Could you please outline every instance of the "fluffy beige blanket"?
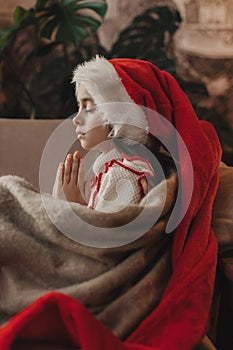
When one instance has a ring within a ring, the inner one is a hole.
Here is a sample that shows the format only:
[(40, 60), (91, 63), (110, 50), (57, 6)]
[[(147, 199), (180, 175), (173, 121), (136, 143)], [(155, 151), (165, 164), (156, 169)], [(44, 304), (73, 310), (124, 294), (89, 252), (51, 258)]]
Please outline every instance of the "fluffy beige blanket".
[[(127, 224), (140, 214), (146, 202), (145, 215), (140, 224), (151, 222), (151, 226), (144, 235), (133, 242), (113, 247), (103, 248), (81, 244), (62, 233), (51, 220), (44, 207), (44, 199), (46, 199), (46, 208), (50, 208), (55, 217), (69, 225), (66, 218), (67, 202), (55, 199), (48, 195), (42, 195), (25, 180), (15, 176), (5, 176), (0, 178), (0, 305), (0, 325), (2, 325), (14, 315), (27, 306), (40, 296), (50, 291), (55, 290), (69, 295), (82, 302), (121, 339), (127, 337), (137, 326), (157, 305), (165, 288), (171, 273), (171, 261), (170, 257), (172, 236), (164, 233), (165, 228), (176, 194), (176, 176), (172, 175), (169, 179), (164, 180), (167, 192), (165, 200), (165, 205), (161, 199), (164, 194), (164, 187), (160, 184), (150, 191), (139, 206), (128, 207), (121, 212), (110, 214), (99, 213), (75, 203), (70, 203), (70, 207), (75, 215), (81, 219), (76, 228), (77, 234), (82, 231), (85, 237), (85, 231), (91, 223), (95, 230), (97, 240), (99, 230), (104, 227), (110, 235), (115, 234), (114, 227), (127, 227), (124, 232), (126, 236), (132, 234), (133, 229), (128, 228)], [(158, 210), (162, 210), (159, 219), (153, 224), (153, 218)]]

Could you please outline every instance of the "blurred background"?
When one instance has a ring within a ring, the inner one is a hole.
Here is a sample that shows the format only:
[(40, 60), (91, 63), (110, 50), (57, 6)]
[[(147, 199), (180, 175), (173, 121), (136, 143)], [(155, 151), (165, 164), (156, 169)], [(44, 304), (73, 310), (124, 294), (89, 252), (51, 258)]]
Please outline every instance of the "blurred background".
[(70, 82), (73, 68), (79, 63), (99, 53), (108, 58), (119, 57), (131, 57), (150, 61), (173, 75), (189, 97), (199, 118), (210, 121), (216, 128), (223, 150), (223, 160), (229, 165), (233, 165), (233, 11), (233, 0), (105, 0), (75, 0), (0, 0), (0, 118), (45, 119), (65, 119), (76, 111), (76, 106), (73, 87)]

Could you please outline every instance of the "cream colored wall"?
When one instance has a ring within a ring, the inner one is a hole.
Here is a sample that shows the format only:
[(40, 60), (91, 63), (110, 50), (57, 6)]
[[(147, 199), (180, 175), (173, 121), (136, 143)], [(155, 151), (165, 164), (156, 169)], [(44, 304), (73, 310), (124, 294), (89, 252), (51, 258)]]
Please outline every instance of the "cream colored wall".
[(186, 18), (183, 23), (177, 39), (177, 46), (183, 50), (192, 54), (192, 53), (197, 55), (215, 58), (233, 58), (233, 4), (232, 0), (186, 0), (184, 5), (185, 5)]
[[(41, 156), (48, 139), (54, 130), (61, 122), (61, 120), (43, 120), (21, 119), (4, 119), (0, 118), (0, 176), (9, 174), (23, 177), (29, 181), (38, 188), (39, 184), (39, 168)], [(53, 178), (55, 178), (55, 169), (54, 171)]]
[[(233, 108), (233, 79), (232, 75), (233, 65), (233, 4), (232, 0), (185, 0), (185, 7), (186, 17), (182, 24), (181, 28), (177, 31), (175, 38), (175, 44), (176, 66), (177, 72), (184, 80), (200, 82), (204, 83), (208, 91), (209, 95), (208, 99), (204, 98), (198, 102), (208, 108), (214, 108), (222, 117), (228, 121), (232, 128), (233, 134), (233, 116), (232, 112)], [(231, 148), (233, 149), (233, 140)]]

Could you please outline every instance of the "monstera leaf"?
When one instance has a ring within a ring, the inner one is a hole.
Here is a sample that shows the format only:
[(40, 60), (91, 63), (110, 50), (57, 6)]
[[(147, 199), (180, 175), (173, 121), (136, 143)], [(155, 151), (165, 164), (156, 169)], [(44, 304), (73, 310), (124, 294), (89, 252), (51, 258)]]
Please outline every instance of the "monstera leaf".
[[(23, 28), (30, 25), (35, 25), (39, 30), (41, 36), (61, 42), (73, 42), (76, 47), (78, 47), (81, 41), (90, 34), (90, 29), (95, 31), (101, 25), (101, 21), (104, 17), (106, 12), (107, 6), (105, 0), (92, 2), (80, 0), (59, 0), (55, 1), (41, 0), (37, 0), (34, 8), (27, 10), (20, 6), (17, 6), (14, 12), (13, 19), (14, 17), (14, 23), (22, 29)], [(79, 12), (84, 10), (88, 10), (95, 14), (95, 17), (85, 14)]]
[[(95, 2), (86, 2), (78, 0), (61, 0), (48, 7), (38, 7), (38, 18), (41, 24), (41, 36), (50, 39), (54, 38), (57, 41), (64, 42), (68, 42), (72, 41), (77, 48), (81, 41), (90, 34), (90, 29), (96, 31), (101, 24), (101, 21), (104, 17), (106, 12), (107, 6), (105, 1)], [(80, 13), (80, 11), (85, 9), (95, 13), (99, 19), (88, 16), (90, 15)]]
[(180, 24), (181, 20), (180, 14), (172, 4), (169, 6), (158, 5), (150, 8), (140, 15), (136, 17), (128, 27), (121, 32), (118, 39), (113, 46), (110, 52), (107, 53), (109, 57), (127, 57), (147, 60), (152, 62), (162, 69), (164, 69), (173, 73), (175, 68), (172, 60), (168, 58), (167, 51), (167, 45)]
[[(26, 9), (21, 6), (15, 7), (12, 26), (0, 32), (0, 58), (3, 64), (3, 77), (6, 82), (9, 78), (13, 83), (6, 84), (4, 93), (10, 96), (14, 95), (15, 107), (20, 109), (9, 114), (20, 117), (19, 110), (23, 113), (22, 117), (30, 116), (31, 118), (44, 117), (54, 118), (63, 117), (72, 112), (74, 108), (73, 90), (70, 83), (70, 79), (74, 65), (86, 59), (95, 54), (96, 37), (95, 32), (100, 25), (105, 15), (107, 8), (106, 0), (91, 1), (87, 0), (37, 0), (32, 8)], [(89, 46), (84, 43), (84, 38), (88, 42)], [(11, 86), (16, 93), (10, 91)]]

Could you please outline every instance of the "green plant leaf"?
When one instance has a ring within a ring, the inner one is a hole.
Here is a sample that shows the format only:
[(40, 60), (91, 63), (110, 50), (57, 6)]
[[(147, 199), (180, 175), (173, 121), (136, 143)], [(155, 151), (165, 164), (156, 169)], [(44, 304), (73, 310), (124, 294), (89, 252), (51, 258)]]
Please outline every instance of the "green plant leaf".
[(17, 6), (15, 9), (13, 16), (14, 22), (16, 24), (20, 26), (21, 27), (18, 29), (22, 29), (27, 26), (32, 25), (36, 25), (37, 23), (37, 19), (35, 16), (35, 10), (32, 8), (28, 10), (26, 10), (22, 7), (21, 6)]
[(56, 42), (52, 42), (48, 44), (44, 44), (39, 46), (37, 52), (37, 57), (40, 57), (45, 56), (50, 54), (51, 56), (51, 54), (60, 44), (61, 43), (54, 41)]
[(170, 39), (178, 27), (181, 20), (178, 12), (174, 6), (165, 6), (157, 5), (145, 11), (145, 12), (134, 18), (130, 25), (120, 33), (118, 39), (113, 45), (109, 54), (109, 57), (128, 57), (147, 60), (152, 62), (160, 68), (170, 72), (175, 76), (175, 63), (167, 56), (167, 43), (165, 39), (168, 33)]
[(18, 27), (18, 25), (12, 25), (11, 27), (1, 30), (0, 35), (0, 57), (1, 59), (4, 54), (4, 53), (7, 48), (11, 43), (17, 33)]
[(94, 11), (103, 19), (105, 15), (107, 10), (107, 6), (106, 2), (84, 2), (86, 3), (78, 4), (75, 6), (75, 10), (86, 9), (90, 9)]
[(105, 13), (106, 6), (106, 2), (88, 2), (80, 4), (77, 4), (78, 0), (62, 0), (64, 1), (55, 3), (49, 7), (44, 8), (36, 14), (41, 24), (41, 36), (51, 39), (52, 35), (55, 31), (57, 32), (56, 36), (56, 40), (59, 40), (61, 42), (73, 42), (76, 47), (78, 47), (83, 39), (89, 35), (88, 27), (93, 30), (96, 31), (99, 26), (102, 25), (100, 21), (92, 17), (77, 13), (79, 9), (86, 9), (91, 7), (92, 10), (102, 15)]
[[(62, 0), (63, 4), (66, 6), (76, 6), (77, 2), (81, 1), (79, 0)], [(84, 0), (80, 0), (82, 1)]]
[(38, 11), (44, 8), (45, 8), (45, 6), (48, 1), (49, 0), (37, 0), (35, 4), (35, 10)]
[(86, 16), (78, 14), (76, 15), (75, 16), (75, 23), (77, 23), (77, 24), (81, 22), (85, 23), (91, 28), (94, 30), (98, 30), (97, 29), (101, 24), (101, 22), (89, 16)]
[(76, 47), (79, 47), (81, 40), (88, 36), (89, 33), (84, 28), (74, 25), (76, 26), (68, 25), (63, 25), (59, 27), (59, 28), (56, 35), (56, 40), (63, 42), (68, 42), (73, 41)]
[[(96, 54), (97, 50), (96, 46), (96, 36), (92, 37), (95, 44), (91, 45), (81, 44), (82, 40), (89, 35), (99, 27), (106, 12), (107, 6), (106, 1), (60, 0), (53, 1), (47, 0), (36, 0), (33, 8), (27, 10), (20, 6), (15, 9), (15, 28), (7, 31), (3, 32), (0, 38), (0, 58), (6, 61), (8, 60), (7, 52), (9, 46), (14, 50), (16, 49), (12, 45), (12, 39), (18, 43), (18, 39), (16, 35), (20, 32), (24, 33), (28, 26), (33, 25), (31, 33), (28, 37), (29, 39), (22, 42), (23, 47), (20, 51), (21, 57), (12, 57), (12, 74), (20, 77), (19, 85), (21, 89), (18, 98), (19, 102), (18, 106), (25, 112), (31, 111), (31, 116), (36, 116), (39, 112), (39, 107), (45, 111), (46, 115), (53, 115), (57, 118), (57, 108), (60, 108), (64, 117), (64, 111), (70, 111), (70, 101), (75, 101), (72, 88), (69, 95), (73, 98), (68, 101), (65, 97), (64, 104), (62, 99), (58, 97), (55, 101), (60, 101), (61, 105), (57, 102), (54, 109), (50, 100), (54, 101), (53, 93), (57, 94), (65, 84), (60, 79), (67, 79), (69, 85), (73, 67)], [(56, 60), (57, 54), (61, 58), (61, 62)], [(20, 60), (19, 67), (14, 63)], [(51, 66), (47, 67), (47, 62), (51, 62)], [(48, 77), (52, 83), (48, 83)], [(17, 69), (13, 71), (15, 65)]]
[(57, 24), (57, 20), (56, 18), (52, 18), (49, 22), (48, 20), (43, 27), (40, 33), (41, 33), (41, 36), (46, 38), (50, 39), (58, 23)]
[(27, 17), (28, 13), (28, 11), (21, 6), (16, 6), (16, 7), (13, 14), (13, 19), (15, 24), (21, 24), (23, 20)]

